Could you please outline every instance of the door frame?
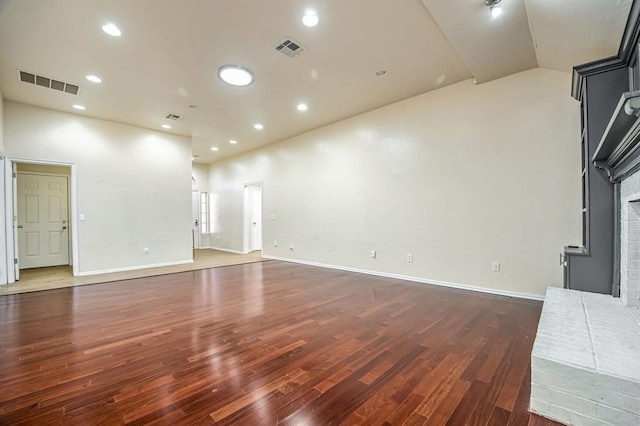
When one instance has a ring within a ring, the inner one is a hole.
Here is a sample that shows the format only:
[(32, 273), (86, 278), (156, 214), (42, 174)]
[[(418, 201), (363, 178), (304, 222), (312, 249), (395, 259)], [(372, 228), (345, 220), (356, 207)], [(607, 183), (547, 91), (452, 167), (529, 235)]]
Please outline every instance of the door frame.
[[(193, 200), (194, 194), (197, 194), (197, 211), (195, 219), (198, 224), (196, 227), (198, 235), (192, 229), (193, 241), (193, 248), (194, 250), (202, 248), (202, 244), (201, 239), (202, 241), (201, 220), (200, 214), (201, 204), (200, 206), (201, 200), (201, 192), (198, 190), (192, 190), (192, 202), (191, 200), (192, 208), (192, 215), (193, 213)], [(192, 220), (192, 228), (195, 226)]]
[(70, 169), (69, 182), (69, 224), (71, 229), (70, 248), (70, 262), (72, 266), (73, 276), (79, 276), (79, 238), (77, 213), (78, 209), (77, 194), (77, 165), (74, 163), (58, 162), (7, 157), (7, 163), (5, 169), (5, 201), (7, 253), (7, 273), (8, 283), (13, 283), (19, 275), (19, 268), (16, 268), (14, 259), (18, 259), (18, 254), (15, 249), (17, 242), (17, 232), (15, 232), (17, 224), (17, 216), (15, 213), (17, 206), (14, 205), (14, 193), (14, 179), (18, 177), (13, 175), (14, 164), (31, 164), (49, 166), (67, 167)]
[[(243, 253), (248, 254), (251, 250), (251, 211), (252, 205), (250, 192), (252, 188), (260, 188), (262, 196), (261, 197), (262, 204), (260, 207), (262, 211), (264, 193), (263, 190), (263, 181), (255, 181), (255, 182), (244, 183), (243, 204)], [(262, 215), (262, 219), (261, 228), (263, 234), (264, 220), (264, 215)]]

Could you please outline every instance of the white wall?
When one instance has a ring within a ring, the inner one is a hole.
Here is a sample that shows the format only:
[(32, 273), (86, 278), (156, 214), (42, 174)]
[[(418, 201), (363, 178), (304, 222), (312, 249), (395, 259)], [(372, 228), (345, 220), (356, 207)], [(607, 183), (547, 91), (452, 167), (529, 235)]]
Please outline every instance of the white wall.
[(5, 210), (5, 159), (3, 153), (4, 153), (3, 124), (3, 96), (0, 90), (0, 285), (8, 283), (7, 274), (7, 248)]
[[(558, 259), (564, 245), (580, 243), (579, 106), (570, 96), (570, 74), (536, 68), (482, 85), (463, 82), (370, 112), (211, 166), (209, 190), (218, 201), (212, 205), (212, 221), (218, 232), (211, 237), (219, 247), (242, 251), (242, 216), (243, 184), (263, 180), (264, 255), (412, 277), (419, 280), (475, 286), (505, 292), (543, 296), (547, 286), (561, 286), (563, 273)], [(491, 261), (501, 261), (501, 273), (491, 272)], [(414, 263), (405, 262), (409, 251), (414, 257)], [(372, 249), (377, 250), (377, 259), (369, 257)]]
[(208, 174), (209, 166), (204, 164), (194, 163), (192, 165), (192, 177), (195, 179), (198, 191), (203, 192), (208, 192), (208, 184), (209, 186), (208, 178)]
[[(77, 164), (77, 191), (78, 213), (84, 213), (86, 220), (78, 223), (79, 239), (79, 269), (81, 274), (162, 264), (187, 262), (191, 260), (191, 141), (187, 138), (121, 124), (9, 102), (4, 103), (4, 131), (5, 153), (9, 158), (70, 163)], [(151, 249), (149, 255), (144, 254), (144, 247)]]

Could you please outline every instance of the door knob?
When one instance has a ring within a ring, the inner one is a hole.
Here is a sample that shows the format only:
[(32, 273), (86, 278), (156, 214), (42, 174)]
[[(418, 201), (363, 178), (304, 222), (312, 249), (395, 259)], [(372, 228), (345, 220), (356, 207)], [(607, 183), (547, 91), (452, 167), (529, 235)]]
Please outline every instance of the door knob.
[(67, 226), (63, 226), (62, 229), (62, 230), (66, 230), (67, 228)]
[(18, 225), (18, 229), (22, 229), (23, 227), (23, 225)]

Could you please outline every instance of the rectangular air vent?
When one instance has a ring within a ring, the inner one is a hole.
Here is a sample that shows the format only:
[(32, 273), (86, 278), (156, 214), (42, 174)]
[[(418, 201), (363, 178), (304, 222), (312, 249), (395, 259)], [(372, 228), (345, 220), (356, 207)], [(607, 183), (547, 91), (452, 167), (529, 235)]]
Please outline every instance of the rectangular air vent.
[(293, 57), (298, 55), (307, 49), (300, 45), (300, 43), (296, 42), (289, 38), (287, 38), (275, 46), (275, 50), (279, 51), (289, 57)]
[(176, 114), (172, 114), (170, 113), (165, 117), (168, 119), (172, 120), (177, 121), (182, 119), (182, 117)]
[(32, 84), (51, 89), (75, 95), (77, 95), (79, 91), (79, 86), (32, 73), (27, 72), (19, 70), (18, 73), (18, 77), (21, 82)]

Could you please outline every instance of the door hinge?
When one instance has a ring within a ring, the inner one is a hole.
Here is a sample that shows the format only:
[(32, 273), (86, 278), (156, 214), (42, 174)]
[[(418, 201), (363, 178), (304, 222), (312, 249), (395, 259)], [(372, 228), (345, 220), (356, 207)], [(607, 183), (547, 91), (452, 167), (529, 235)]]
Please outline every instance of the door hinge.
[(17, 178), (17, 173), (15, 172), (12, 173), (13, 178)]
[(14, 260), (14, 264), (18, 265), (16, 264), (18, 264), (18, 260), (16, 257)]

